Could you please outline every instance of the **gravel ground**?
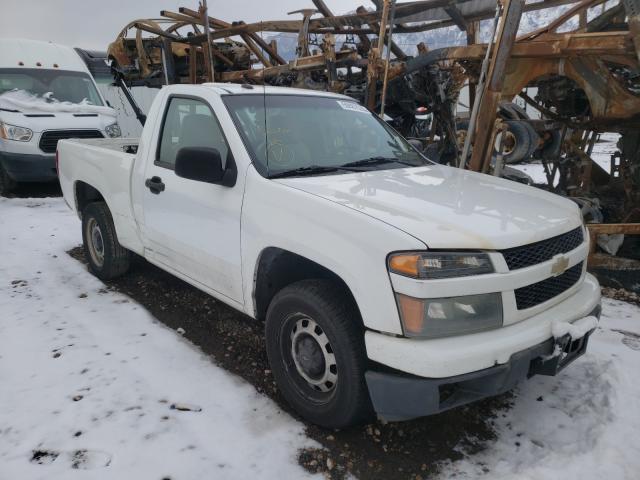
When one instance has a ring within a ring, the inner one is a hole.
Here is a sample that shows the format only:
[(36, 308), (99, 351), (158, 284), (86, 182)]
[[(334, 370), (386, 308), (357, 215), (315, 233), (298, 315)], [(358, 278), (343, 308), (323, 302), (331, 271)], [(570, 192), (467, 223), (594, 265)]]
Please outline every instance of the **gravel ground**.
[[(492, 423), (498, 415), (506, 416), (505, 410), (510, 404), (510, 395), (504, 395), (438, 415), (405, 423), (384, 424), (380, 422), (338, 431), (329, 431), (307, 423), (307, 434), (322, 445), (323, 449), (307, 449), (299, 452), (299, 463), (311, 472), (324, 472), (328, 478), (337, 479), (347, 478), (350, 473), (360, 478), (411, 479), (427, 478), (438, 472), (439, 462), (456, 460), (462, 457), (462, 449), (467, 454), (481, 450), (486, 441), (495, 438)], [(248, 381), (259, 391), (274, 399), (282, 408), (298, 418), (281, 397), (275, 386), (266, 356), (262, 324), (234, 310), (193, 287), (141, 259), (136, 259), (130, 272), (122, 278), (107, 283), (107, 288), (124, 293), (149, 310), (156, 318), (177, 331), (214, 358), (218, 364)], [(81, 246), (68, 252), (72, 257), (84, 263), (84, 255)]]

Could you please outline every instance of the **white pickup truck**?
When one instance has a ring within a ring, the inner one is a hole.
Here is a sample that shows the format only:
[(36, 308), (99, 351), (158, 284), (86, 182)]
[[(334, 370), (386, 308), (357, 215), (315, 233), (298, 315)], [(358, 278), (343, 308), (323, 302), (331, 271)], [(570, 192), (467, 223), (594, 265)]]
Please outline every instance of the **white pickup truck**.
[(511, 389), (517, 382), (535, 374), (553, 375), (583, 353), (600, 316), (600, 290), (596, 279), (585, 271), (589, 240), (578, 207), (567, 199), (510, 181), (434, 164), (418, 153), (387, 124), (348, 97), (314, 91), (243, 85), (210, 84), (163, 87), (155, 100), (140, 139), (64, 140), (58, 145), (59, 176), (66, 202), (81, 217), (84, 246), (91, 272), (103, 280), (126, 273), (132, 252), (265, 324), (266, 349), (275, 379), (285, 399), (305, 418), (325, 427), (342, 427), (367, 420), (374, 412), (388, 420), (403, 420), (428, 415)]

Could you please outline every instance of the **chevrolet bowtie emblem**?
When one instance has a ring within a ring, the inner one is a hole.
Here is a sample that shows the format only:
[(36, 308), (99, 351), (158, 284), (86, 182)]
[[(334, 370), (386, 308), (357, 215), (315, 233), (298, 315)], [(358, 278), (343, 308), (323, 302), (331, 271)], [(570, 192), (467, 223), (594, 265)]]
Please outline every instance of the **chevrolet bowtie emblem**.
[(558, 256), (552, 265), (551, 272), (553, 276), (557, 276), (565, 272), (569, 265), (569, 258), (562, 256)]

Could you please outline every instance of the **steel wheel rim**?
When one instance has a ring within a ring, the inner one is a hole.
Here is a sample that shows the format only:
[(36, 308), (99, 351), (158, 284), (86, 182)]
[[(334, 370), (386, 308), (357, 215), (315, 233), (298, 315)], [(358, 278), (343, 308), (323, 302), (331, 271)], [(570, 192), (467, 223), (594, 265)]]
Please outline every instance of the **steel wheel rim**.
[(318, 392), (327, 394), (333, 391), (337, 385), (338, 375), (336, 358), (327, 336), (323, 329), (312, 319), (305, 315), (299, 314), (292, 326), (290, 336), (290, 353), (297, 373), (308, 386)]
[(104, 263), (104, 241), (101, 230), (95, 218), (90, 218), (87, 224), (88, 249), (92, 260), (97, 266), (102, 267)]

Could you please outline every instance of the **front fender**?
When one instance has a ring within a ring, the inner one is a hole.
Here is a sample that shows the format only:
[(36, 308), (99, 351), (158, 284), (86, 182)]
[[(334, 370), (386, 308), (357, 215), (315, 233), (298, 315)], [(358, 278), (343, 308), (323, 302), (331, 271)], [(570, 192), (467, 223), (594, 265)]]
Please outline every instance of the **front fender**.
[(350, 289), (356, 301), (366, 328), (397, 334), (402, 334), (398, 313), (386, 265), (386, 258), (390, 252), (398, 250), (425, 249), (425, 245), (413, 237), (392, 226), (342, 205), (262, 177), (251, 167), (248, 171), (242, 217), (242, 232), (243, 284), (246, 313), (256, 316), (253, 299), (254, 279), (261, 254), (267, 247), (276, 247), (297, 254), (322, 266), (340, 277)]

